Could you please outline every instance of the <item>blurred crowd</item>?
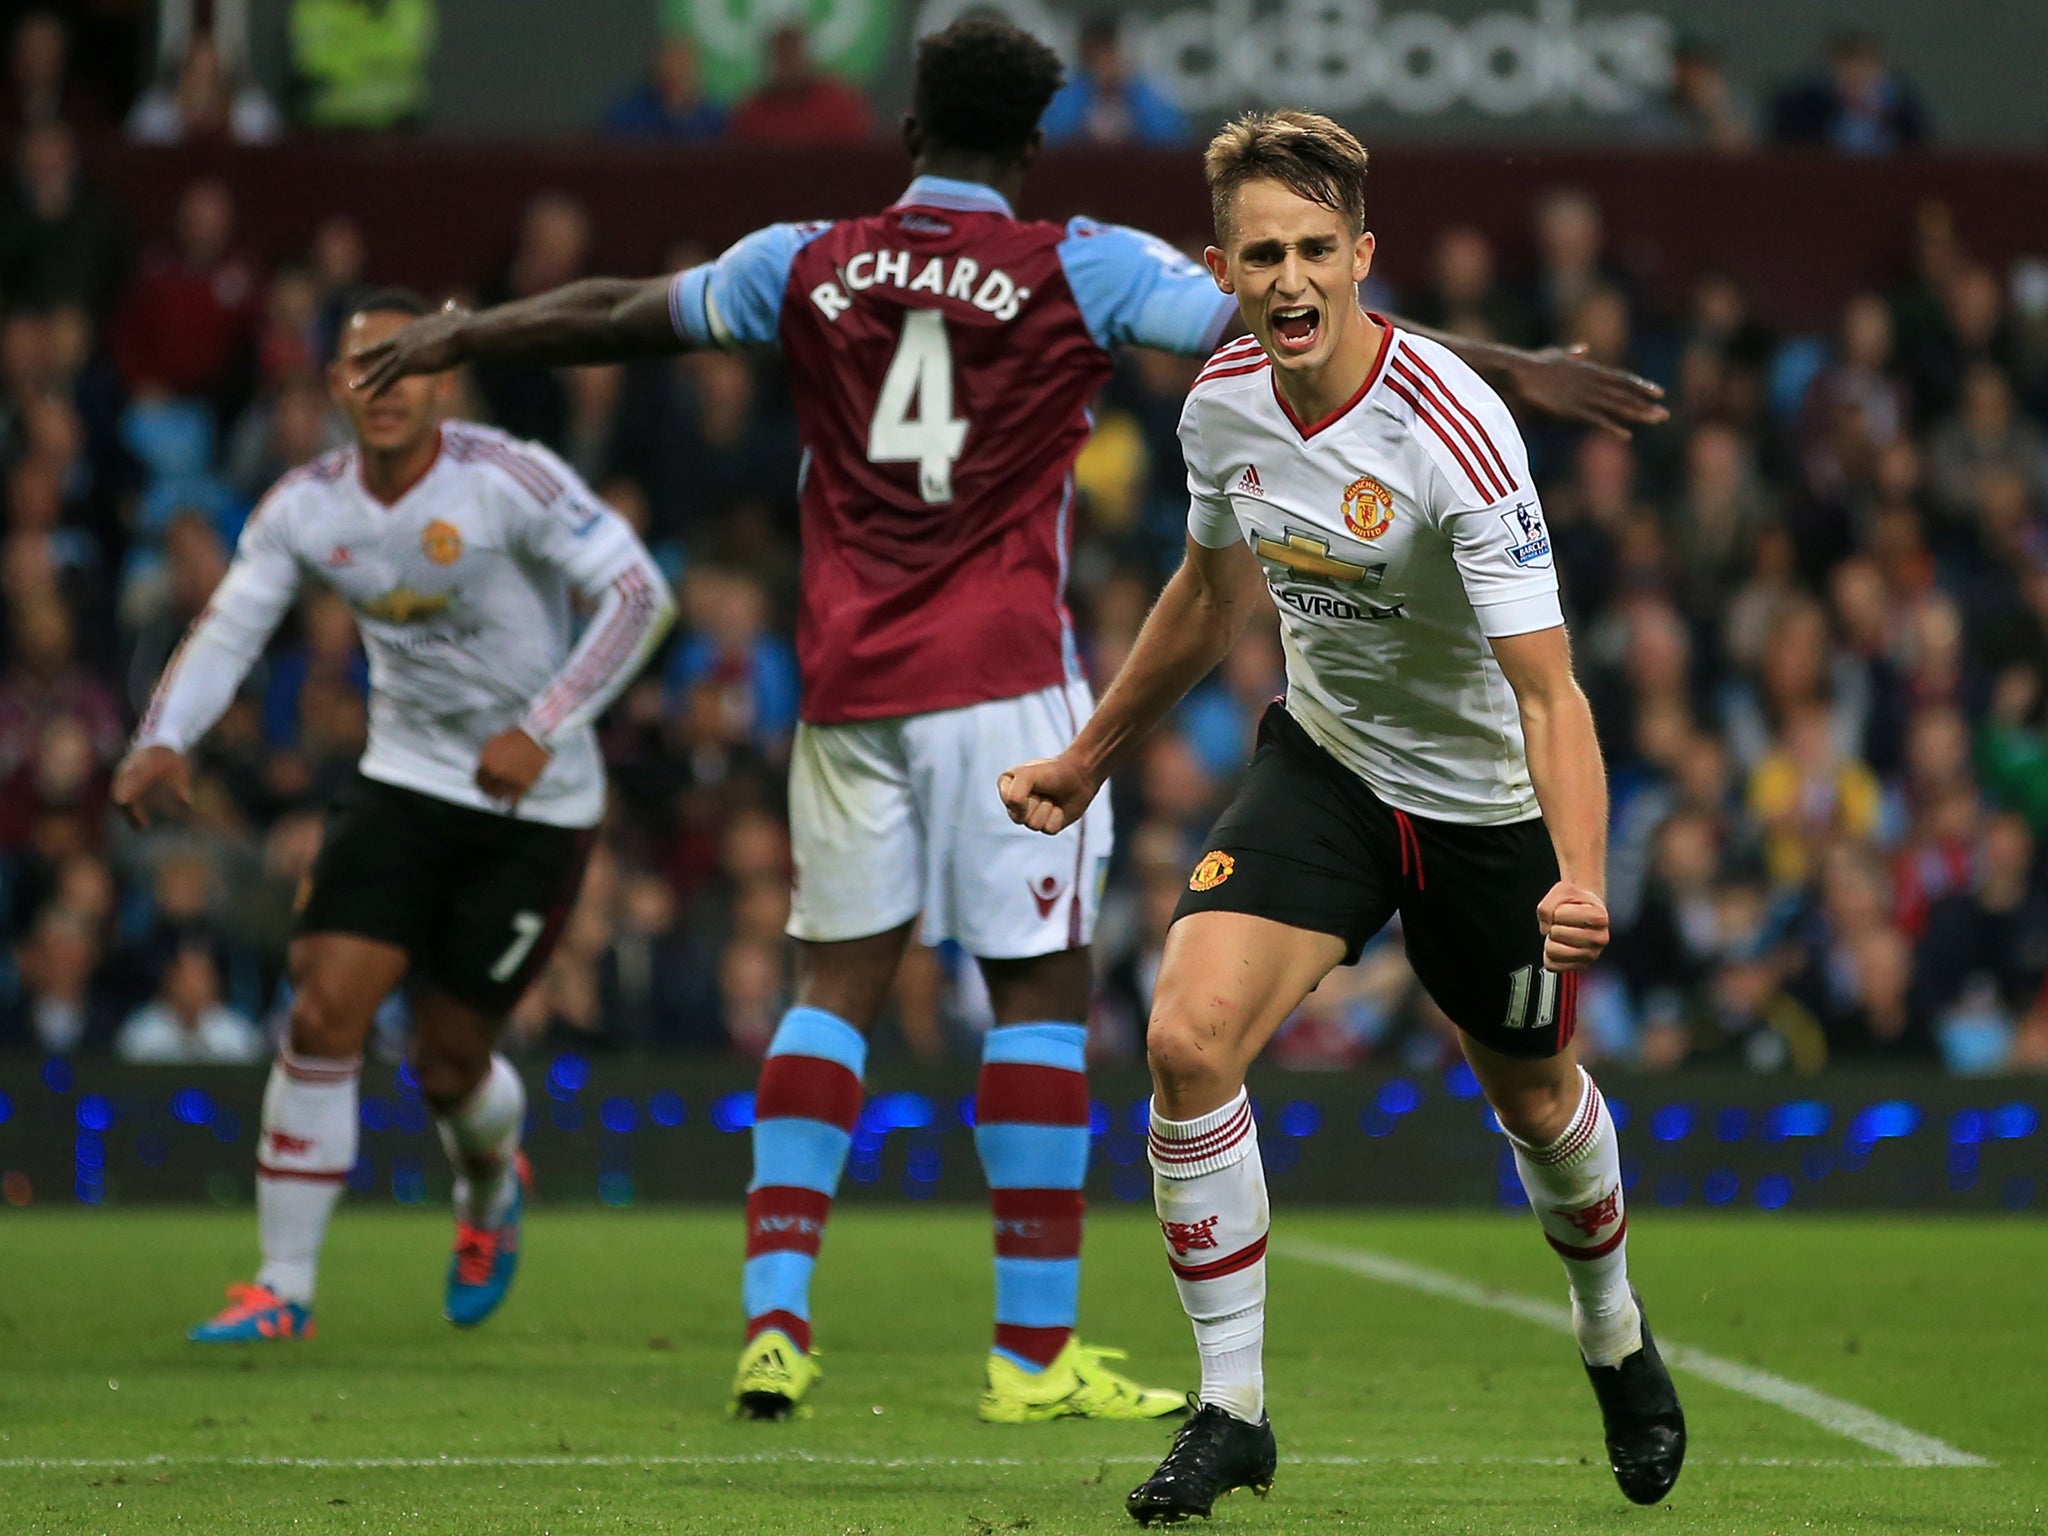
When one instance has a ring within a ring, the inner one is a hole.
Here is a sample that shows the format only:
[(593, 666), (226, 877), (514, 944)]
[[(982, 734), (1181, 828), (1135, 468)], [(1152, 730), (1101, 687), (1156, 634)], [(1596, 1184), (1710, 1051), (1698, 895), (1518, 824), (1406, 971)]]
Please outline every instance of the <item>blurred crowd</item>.
[[(1697, 1062), (1779, 1073), (1866, 1060), (1976, 1072), (2048, 1065), (2048, 262), (1987, 269), (1942, 206), (1902, 209), (1896, 282), (1847, 297), (1831, 335), (1778, 334), (1734, 276), (1712, 272), (1671, 296), (1629, 270), (1606, 209), (1561, 186), (1532, 201), (1529, 261), (1512, 265), (1475, 229), (1443, 231), (1425, 284), (1367, 301), (1424, 322), (1529, 346), (1570, 343), (1667, 383), (1675, 419), (1631, 443), (1525, 421), (1579, 655), (1613, 776), (1612, 953), (1582, 994), (1582, 1035), (1595, 1056), (1655, 1070)], [(353, 292), (396, 279), (342, 211), (282, 263), (246, 249), (228, 188), (205, 178), (184, 187), (169, 228), (132, 230), (81, 169), (71, 117), (69, 88), (27, 90), (16, 34), (12, 172), (0, 203), (0, 925), (0, 1045), (151, 1060), (259, 1060), (280, 1009), (293, 907), (319, 846), (321, 809), (364, 745), (366, 669), (347, 608), (311, 593), (200, 752), (191, 812), (140, 835), (107, 814), (107, 780), (158, 673), (225, 570), (241, 521), (280, 473), (345, 440), (322, 372)], [(778, 360), (712, 354), (594, 369), (476, 368), (462, 410), (554, 446), (642, 531), (684, 600), (679, 631), (602, 729), (616, 789), (609, 826), (557, 958), (512, 1021), (520, 1047), (760, 1053), (790, 997), (785, 763), (795, 723), (796, 426)], [(1271, 620), (1261, 622), (1113, 788), (1121, 835), (1099, 937), (1094, 1052), (1135, 1061), (1166, 921), (1282, 672)], [(1174, 428), (1193, 365), (1152, 353), (1122, 358), (1082, 462), (1071, 599), (1093, 679), (1112, 677), (1181, 547), (1186, 505)], [(1281, 1034), (1274, 1056), (1300, 1068), (1441, 1061), (1455, 1047), (1388, 934), (1325, 984)], [(945, 949), (907, 963), (884, 1047), (930, 1057), (968, 1051), (988, 1012), (973, 966)], [(582, 275), (592, 234), (584, 209), (561, 193), (536, 198), (469, 298), (490, 303)], [(1085, 124), (1108, 110), (1087, 96), (1064, 109)], [(406, 1025), (397, 999), (382, 1024), (394, 1049)]]
[[(0, 103), (8, 127), (59, 119), (80, 130), (118, 124), (131, 140), (155, 145), (205, 140), (261, 145), (293, 131), (372, 134), (412, 131), (432, 123), (432, 66), (441, 37), (438, 0), (287, 0), (283, 72), (267, 85), (255, 77), (249, 0), (84, 0), (49, 7), (32, 0), (13, 25)], [(1670, 40), (1670, 80), (1664, 91), (1614, 127), (1626, 140), (1739, 154), (1766, 144), (1821, 148), (1848, 155), (1884, 155), (1920, 148), (1932, 138), (1930, 115), (1919, 93), (1873, 31), (1849, 27), (1829, 33), (1811, 70), (1770, 85), (1731, 73), (1725, 47), (1701, 30), (1681, 25)], [(759, 58), (747, 90), (731, 100), (707, 91), (697, 45), (685, 31), (669, 31), (656, 41), (641, 79), (625, 84), (596, 127), (614, 138), (651, 142), (852, 143), (895, 132), (859, 87), (814, 57), (818, 30), (792, 17), (762, 25)], [(1170, 146), (1192, 143), (1196, 127), (1134, 53), (1114, 8), (1079, 7), (1068, 80), (1043, 119), (1046, 142)]]

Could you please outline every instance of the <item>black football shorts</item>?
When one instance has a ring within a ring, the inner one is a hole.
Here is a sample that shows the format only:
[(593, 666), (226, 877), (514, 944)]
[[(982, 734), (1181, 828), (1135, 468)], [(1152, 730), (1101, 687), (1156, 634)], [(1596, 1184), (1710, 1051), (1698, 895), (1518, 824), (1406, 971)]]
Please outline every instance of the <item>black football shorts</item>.
[(1176, 908), (1175, 919), (1202, 911), (1238, 912), (1341, 938), (1349, 965), (1397, 911), (1410, 964), (1427, 992), (1457, 1026), (1480, 1043), (1510, 1056), (1538, 1059), (1555, 1055), (1571, 1041), (1576, 1021), (1577, 977), (1545, 970), (1536, 907), (1560, 876), (1554, 850), (1542, 818), (1485, 826), (1450, 823), (1395, 810), (1311, 738), (1278, 701), (1261, 720), (1257, 748), (1236, 795), (1218, 819)]
[(578, 890), (594, 834), (470, 808), (369, 779), (357, 778), (327, 815), (323, 845), (296, 925), (298, 934), (344, 933), (398, 945), (412, 957), (413, 974), (492, 1018), (507, 1015), (550, 955)]

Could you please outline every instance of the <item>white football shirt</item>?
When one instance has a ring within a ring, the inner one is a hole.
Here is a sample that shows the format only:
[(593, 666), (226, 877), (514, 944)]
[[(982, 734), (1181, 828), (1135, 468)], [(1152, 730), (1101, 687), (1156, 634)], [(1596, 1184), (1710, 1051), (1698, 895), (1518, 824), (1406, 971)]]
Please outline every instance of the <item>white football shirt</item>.
[[(479, 753), (489, 738), (520, 726), (554, 755), (516, 812), (522, 818), (571, 827), (592, 827), (603, 815), (606, 781), (592, 722), (641, 667), (674, 614), (667, 582), (632, 530), (549, 450), (477, 424), (445, 423), (437, 456), (422, 478), (388, 506), (364, 488), (354, 447), (326, 455), (280, 479), (249, 519), (225, 579), (165, 670), (136, 740), (186, 751), (217, 722), (307, 577), (324, 582), (351, 604), (370, 664), (369, 734), (360, 769), (366, 777), (477, 809), (503, 812), (473, 782)], [(577, 637), (571, 599), (579, 594), (596, 606)]]
[(1518, 429), (1506, 407), (1472, 370), (1439, 344), (1387, 327), (1381, 350), (1359, 394), (1320, 423), (1301, 424), (1279, 396), (1269, 358), (1249, 337), (1214, 354), (1189, 394), (1178, 429), (1188, 471), (1190, 535), (1205, 548), (1245, 540), (1261, 560), (1282, 621), (1290, 711), (1319, 744), (1358, 774), (1387, 804), (1413, 814), (1466, 824), (1506, 824), (1538, 815), (1515, 698), (1487, 640), (1560, 626), (1562, 615), (1549, 540)]

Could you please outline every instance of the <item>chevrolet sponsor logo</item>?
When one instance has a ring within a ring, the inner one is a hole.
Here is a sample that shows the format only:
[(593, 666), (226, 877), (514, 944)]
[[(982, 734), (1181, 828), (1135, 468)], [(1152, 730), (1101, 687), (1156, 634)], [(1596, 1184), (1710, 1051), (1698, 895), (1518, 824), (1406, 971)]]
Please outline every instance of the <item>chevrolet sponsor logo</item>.
[(1289, 587), (1276, 587), (1273, 592), (1277, 601), (1309, 617), (1345, 621), (1351, 620), (1380, 621), (1406, 617), (1405, 601), (1397, 601), (1389, 605), (1353, 602), (1341, 595), (1308, 589)]
[(1253, 540), (1254, 551), (1260, 558), (1284, 565), (1303, 574), (1322, 576), (1357, 583), (1384, 573), (1384, 565), (1371, 566), (1342, 559), (1332, 554), (1329, 540), (1290, 528), (1282, 539), (1275, 539), (1263, 534), (1256, 535)]
[(407, 587), (399, 587), (358, 605), (359, 611), (369, 618), (392, 624), (407, 625), (440, 616), (451, 607), (457, 594), (453, 590), (441, 592), (423, 592)]

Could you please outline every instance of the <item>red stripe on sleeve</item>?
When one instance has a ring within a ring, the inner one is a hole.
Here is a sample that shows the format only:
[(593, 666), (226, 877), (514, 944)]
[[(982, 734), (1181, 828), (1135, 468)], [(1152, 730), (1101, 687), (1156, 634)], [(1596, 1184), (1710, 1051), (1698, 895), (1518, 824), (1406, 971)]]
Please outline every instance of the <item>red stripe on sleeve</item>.
[(1464, 471), (1476, 494), (1483, 499), (1490, 499), (1487, 491), (1456, 440), (1423, 406), (1420, 400), (1414, 395), (1396, 378), (1389, 378), (1387, 386), (1413, 409), (1418, 420), (1429, 427), (1450, 450)]
[(1498, 472), (1511, 491), (1517, 488), (1515, 477), (1494, 443), (1482, 422), (1442, 380), (1420, 354), (1404, 346), (1402, 352), (1404, 358), (1422, 371), (1438, 388), (1456, 410), (1478, 435)]
[(1472, 434), (1449, 408), (1438, 392), (1432, 389), (1408, 363), (1406, 351), (1395, 362), (1394, 371), (1426, 401), (1436, 416), (1454, 432), (1470, 452), (1484, 479), (1490, 499), (1498, 500), (1508, 493), (1509, 485), (1501, 476), (1497, 475)]

